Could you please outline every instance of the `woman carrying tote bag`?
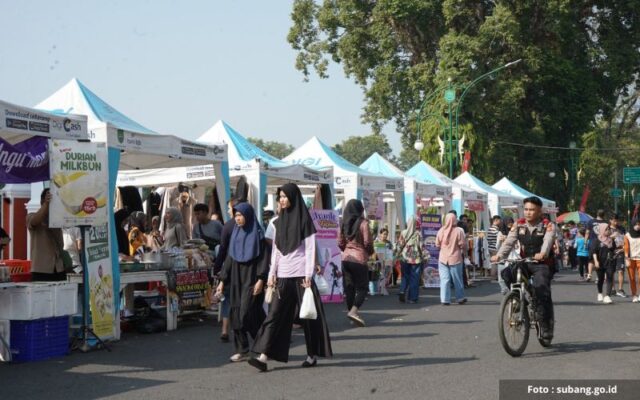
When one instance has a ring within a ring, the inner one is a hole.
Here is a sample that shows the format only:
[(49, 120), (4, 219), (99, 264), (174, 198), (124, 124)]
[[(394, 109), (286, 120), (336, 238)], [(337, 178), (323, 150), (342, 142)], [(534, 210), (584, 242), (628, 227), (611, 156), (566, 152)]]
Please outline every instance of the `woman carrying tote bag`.
[(328, 328), (318, 290), (312, 278), (316, 262), (316, 251), (315, 228), (298, 186), (290, 182), (277, 190), (280, 207), (279, 217), (274, 221), (274, 238), (268, 282), (268, 286), (275, 288), (268, 315), (258, 333), (252, 350), (260, 356), (249, 359), (249, 364), (261, 371), (266, 371), (268, 359), (284, 362), (288, 362), (292, 328), (296, 311), (301, 306), (305, 289), (310, 288), (313, 294), (317, 315), (316, 319), (300, 319), (304, 332), (307, 351), (307, 357), (301, 366), (312, 367), (317, 366), (317, 357), (332, 357), (332, 352)]

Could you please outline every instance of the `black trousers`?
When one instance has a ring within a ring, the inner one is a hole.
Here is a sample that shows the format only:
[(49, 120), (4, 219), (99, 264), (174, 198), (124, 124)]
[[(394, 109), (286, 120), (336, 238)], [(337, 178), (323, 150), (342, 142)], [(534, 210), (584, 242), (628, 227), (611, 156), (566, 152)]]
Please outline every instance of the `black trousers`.
[(577, 250), (575, 247), (571, 246), (568, 250), (568, 260), (571, 267), (571, 269), (575, 269), (577, 265)]
[[(598, 293), (602, 294), (609, 297), (612, 293), (614, 272), (615, 272), (616, 268), (615, 262), (606, 262), (604, 266), (601, 264), (600, 268), (597, 268), (596, 271), (598, 277), (598, 281), (597, 285)], [(606, 289), (604, 293), (603, 292), (604, 280), (606, 275)]]
[[(291, 341), (292, 327), (295, 316), (300, 307), (305, 289), (301, 285), (303, 278), (278, 278), (276, 286), (277, 291), (274, 295), (267, 317), (257, 334), (252, 351), (256, 353), (265, 353), (268, 358), (282, 362), (288, 362), (289, 352)], [(331, 357), (332, 351), (328, 328), (319, 292), (312, 278), (311, 283), (317, 314), (316, 320), (299, 319), (303, 327), (308, 356)]]
[(532, 264), (528, 264), (528, 272), (532, 275), (533, 281), (533, 287), (536, 299), (536, 318), (548, 327), (549, 326), (549, 322), (553, 317), (553, 307), (551, 293), (551, 275), (550, 267), (544, 264)]
[(360, 308), (364, 302), (368, 289), (369, 278), (367, 265), (348, 261), (342, 261), (344, 290), (347, 308), (349, 310), (354, 306)]
[(244, 329), (233, 329), (234, 337), (234, 343), (237, 353), (249, 353), (249, 347), (248, 332)]
[(579, 273), (582, 278), (586, 274), (588, 274), (588, 269), (589, 257), (585, 256), (577, 256), (579, 268)]

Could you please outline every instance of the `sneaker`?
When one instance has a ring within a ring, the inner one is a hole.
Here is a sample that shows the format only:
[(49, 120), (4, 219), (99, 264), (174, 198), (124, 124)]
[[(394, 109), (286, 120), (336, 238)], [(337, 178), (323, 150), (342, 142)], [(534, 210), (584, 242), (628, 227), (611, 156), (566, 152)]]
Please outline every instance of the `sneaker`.
[(616, 296), (624, 298), (628, 297), (627, 296), (624, 291), (625, 290), (618, 290), (620, 291), (616, 291)]
[(239, 353), (232, 355), (230, 358), (230, 362), (240, 362), (247, 361), (249, 360), (249, 356), (248, 353)]
[(612, 304), (613, 302), (610, 296), (605, 296), (603, 300), (603, 303), (606, 304)]
[(632, 303), (638, 303), (639, 299), (638, 301), (638, 296), (633, 296), (632, 301)]
[(598, 294), (597, 297), (597, 301), (599, 302), (603, 302), (604, 298), (602, 294)]
[(588, 274), (586, 280), (588, 282), (592, 281), (591, 280), (591, 274)]
[(352, 321), (358, 326), (360, 327), (364, 327), (365, 325), (365, 321), (357, 314), (347, 314), (347, 317)]

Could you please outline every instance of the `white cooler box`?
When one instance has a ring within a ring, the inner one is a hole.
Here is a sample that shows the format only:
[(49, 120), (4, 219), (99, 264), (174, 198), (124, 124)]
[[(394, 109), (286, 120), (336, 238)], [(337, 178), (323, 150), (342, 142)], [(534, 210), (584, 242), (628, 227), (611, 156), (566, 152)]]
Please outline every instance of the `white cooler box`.
[(74, 283), (61, 282), (59, 283), (54, 283), (53, 289), (54, 307), (54, 317), (70, 315), (75, 315), (78, 311), (78, 285)]
[(78, 288), (77, 284), (62, 282), (49, 282), (45, 283), (20, 283), (14, 287), (4, 288), (0, 288), (0, 319), (17, 320), (30, 320), (76, 314), (77, 310), (77, 292)]
[(0, 319), (19, 320), (31, 320), (52, 317), (54, 309), (53, 296), (53, 287), (47, 284), (35, 283), (20, 283), (15, 287), (0, 289)]

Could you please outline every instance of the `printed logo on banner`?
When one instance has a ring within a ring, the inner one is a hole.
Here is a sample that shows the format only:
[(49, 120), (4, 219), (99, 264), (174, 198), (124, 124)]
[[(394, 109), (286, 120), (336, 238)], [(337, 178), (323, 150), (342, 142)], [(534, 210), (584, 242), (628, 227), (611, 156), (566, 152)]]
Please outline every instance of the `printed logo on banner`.
[(224, 148), (217, 146), (213, 146), (213, 153), (216, 157), (219, 154), (224, 153)]
[(22, 130), (28, 130), (28, 122), (24, 120), (17, 119), (11, 118), (6, 118), (6, 124), (7, 128), (19, 129)]
[(117, 139), (120, 144), (123, 144), (124, 142), (124, 131), (122, 129), (118, 129), (117, 132)]

